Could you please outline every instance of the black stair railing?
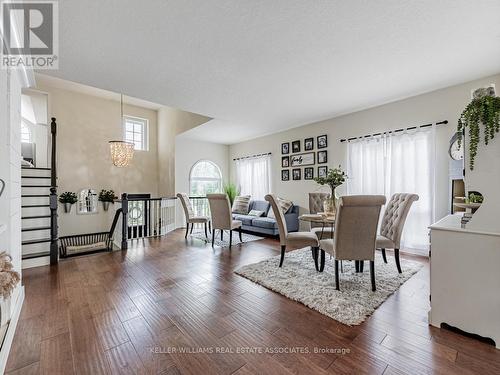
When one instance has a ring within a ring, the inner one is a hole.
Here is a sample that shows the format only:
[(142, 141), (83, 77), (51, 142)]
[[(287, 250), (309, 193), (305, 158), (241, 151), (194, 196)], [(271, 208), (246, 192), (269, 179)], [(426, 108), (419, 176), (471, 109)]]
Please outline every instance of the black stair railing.
[(50, 203), (50, 224), (51, 228), (50, 233), (50, 264), (53, 265), (58, 263), (58, 217), (57, 180), (56, 157), (56, 139), (57, 131), (56, 118), (52, 116), (51, 121), (51, 172)]

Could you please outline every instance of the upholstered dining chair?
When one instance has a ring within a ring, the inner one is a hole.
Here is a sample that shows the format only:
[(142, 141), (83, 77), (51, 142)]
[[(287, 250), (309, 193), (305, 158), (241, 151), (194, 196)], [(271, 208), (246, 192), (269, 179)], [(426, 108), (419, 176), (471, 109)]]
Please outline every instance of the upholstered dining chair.
[(208, 217), (204, 216), (195, 216), (195, 214), (190, 201), (186, 193), (178, 193), (177, 196), (182, 205), (186, 220), (186, 229), (185, 238), (187, 238), (188, 234), (193, 232), (194, 224), (204, 224), (205, 236), (208, 240), (207, 225), (208, 225), (210, 230), (210, 221)]
[[(316, 214), (319, 212), (323, 212), (324, 208), (323, 203), (326, 199), (330, 197), (330, 193), (309, 193), (309, 214)], [(319, 239), (333, 238), (332, 227), (328, 225), (324, 226), (322, 224), (311, 222), (311, 232), (315, 233)]]
[(399, 256), (400, 244), (405, 222), (408, 214), (413, 203), (419, 199), (418, 194), (402, 193), (396, 193), (391, 198), (388, 203), (384, 213), (381, 225), (380, 235), (377, 236), (376, 247), (377, 249), (381, 249), (384, 262), (387, 263), (386, 252), (386, 248), (394, 249), (394, 255), (397, 268), (399, 273), (402, 273)]
[(320, 240), (320, 261), (319, 270), (323, 272), (325, 261), (325, 251), (335, 257), (335, 277), (336, 289), (340, 290), (339, 279), (339, 261), (344, 260), (364, 261), (369, 259), (370, 263), (370, 268), (372, 291), (376, 291), (375, 278), (375, 269), (374, 260), (376, 244), (377, 230), (381, 208), (385, 204), (386, 200), (385, 196), (379, 195), (355, 195), (341, 197), (337, 208), (334, 237), (333, 239)]
[(233, 220), (232, 215), (230, 202), (228, 196), (225, 194), (207, 194), (208, 199), (211, 212), (212, 232), (212, 247), (214, 244), (216, 229), (220, 230), (222, 241), (224, 230), (229, 230), (229, 247), (232, 247), (232, 238), (233, 230), (238, 230), (240, 242), (242, 242), (242, 235), (241, 228), (242, 222), (238, 220)]
[[(288, 247), (298, 248), (307, 247), (311, 247), (314, 259), (317, 259), (319, 243), (317, 236), (311, 232), (298, 232), (288, 233), (286, 221), (282, 210), (279, 204), (276, 196), (272, 194), (265, 195), (265, 200), (269, 202), (274, 213), (278, 227), (281, 247), (281, 255), (279, 267), (282, 267), (284, 260), (286, 249)], [(317, 264), (316, 260), (314, 264)]]

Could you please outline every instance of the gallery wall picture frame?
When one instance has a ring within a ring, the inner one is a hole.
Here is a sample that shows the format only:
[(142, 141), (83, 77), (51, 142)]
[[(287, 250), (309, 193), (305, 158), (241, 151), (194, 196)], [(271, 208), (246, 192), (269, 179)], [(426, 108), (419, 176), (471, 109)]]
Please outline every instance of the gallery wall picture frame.
[(319, 166), (318, 169), (318, 178), (325, 178), (327, 175), (328, 171), (328, 167), (326, 166)]
[(324, 164), (328, 162), (327, 157), (327, 150), (322, 150), (324, 151), (319, 151), (317, 152), (317, 156), (318, 164)]
[(288, 142), (286, 142), (281, 144), (281, 154), (289, 154), (290, 152), (290, 143)]
[(299, 168), (295, 168), (297, 169), (292, 169), (292, 179), (295, 180), (301, 180), (301, 169)]
[(314, 178), (314, 168), (312, 167), (307, 167), (305, 168), (304, 169), (304, 180), (313, 180)]
[(290, 166), (293, 167), (305, 166), (314, 165), (315, 163), (315, 152), (310, 152), (308, 153), (304, 153), (290, 156)]
[(286, 169), (287, 170), (281, 170), (281, 180), (284, 181), (289, 181), (290, 179), (290, 170)]
[(283, 156), (282, 159), (282, 168), (286, 168), (290, 167), (290, 157), (288, 156)]
[(312, 151), (314, 148), (314, 138), (310, 137), (312, 138), (306, 138), (304, 141), (304, 151)]
[(301, 150), (301, 141), (299, 140), (292, 142), (292, 153), (299, 153)]
[(320, 149), (327, 148), (328, 146), (327, 137), (326, 133), (325, 135), (321, 135), (317, 137), (317, 148)]

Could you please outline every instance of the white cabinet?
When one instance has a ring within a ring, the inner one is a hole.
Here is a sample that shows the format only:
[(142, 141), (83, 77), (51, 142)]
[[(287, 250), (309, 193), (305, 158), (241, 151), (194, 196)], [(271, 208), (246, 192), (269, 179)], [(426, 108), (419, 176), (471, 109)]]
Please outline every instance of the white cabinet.
[[(429, 313), (430, 324), (437, 327), (444, 323), (467, 332), (490, 338), (494, 340), (498, 349), (500, 349), (500, 233), (485, 232), (461, 228), (459, 215), (449, 215), (431, 226), (431, 252), (430, 279), (431, 309)], [(497, 216), (494, 220), (500, 220)]]

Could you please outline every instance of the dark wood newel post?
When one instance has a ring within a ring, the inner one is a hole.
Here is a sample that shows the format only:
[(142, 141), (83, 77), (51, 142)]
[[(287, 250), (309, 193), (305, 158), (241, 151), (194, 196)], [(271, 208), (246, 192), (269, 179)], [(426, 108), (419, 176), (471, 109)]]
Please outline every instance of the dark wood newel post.
[(57, 131), (56, 118), (52, 116), (51, 121), (51, 182), (49, 203), (50, 205), (50, 218), (51, 222), (50, 239), (50, 264), (53, 265), (58, 263), (58, 214), (57, 181), (56, 158), (56, 137)]
[(127, 240), (128, 236), (128, 197), (127, 193), (123, 193), (121, 197), (122, 211), (122, 234), (121, 249), (124, 250), (128, 248), (128, 244)]

